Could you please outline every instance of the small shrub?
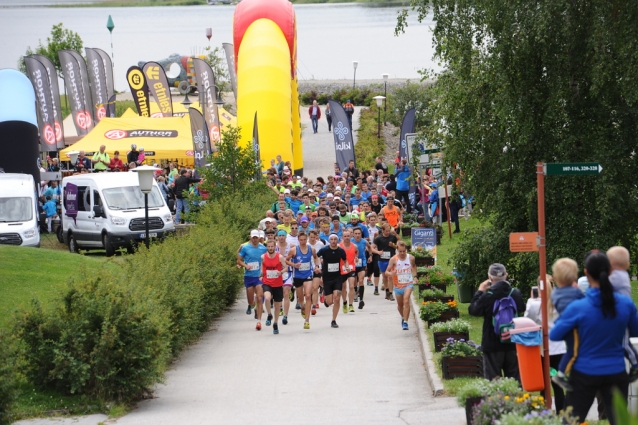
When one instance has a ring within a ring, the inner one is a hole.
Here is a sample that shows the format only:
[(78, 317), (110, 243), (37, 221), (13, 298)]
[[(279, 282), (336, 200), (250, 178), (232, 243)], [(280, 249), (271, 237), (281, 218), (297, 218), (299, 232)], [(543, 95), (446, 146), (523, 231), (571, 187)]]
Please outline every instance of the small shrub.
[(422, 291), (421, 294), (421, 298), (432, 297), (440, 297), (447, 296), (446, 292), (436, 288), (432, 288), (434, 289), (427, 289)]
[(11, 423), (11, 406), (16, 396), (16, 385), (15, 368), (13, 348), (8, 336), (4, 332), (0, 332), (0, 359), (3, 359), (0, 363), (0, 425), (7, 425)]
[(444, 357), (459, 357), (480, 356), (482, 355), (482, 351), (480, 346), (474, 343), (474, 341), (465, 341), (464, 339), (456, 340), (453, 338), (448, 338), (446, 342), (441, 351), (441, 355)]
[(481, 378), (479, 379), (473, 379), (458, 390), (456, 395), (459, 406), (464, 407), (466, 398), (485, 396), (489, 396), (493, 394), (500, 393), (511, 396), (518, 396), (522, 394), (522, 390), (518, 381), (512, 378), (503, 378), (491, 381)]
[(446, 322), (440, 322), (434, 323), (430, 326), (430, 330), (434, 332), (439, 332), (458, 333), (469, 332), (471, 328), (470, 323), (464, 320), (456, 318)]

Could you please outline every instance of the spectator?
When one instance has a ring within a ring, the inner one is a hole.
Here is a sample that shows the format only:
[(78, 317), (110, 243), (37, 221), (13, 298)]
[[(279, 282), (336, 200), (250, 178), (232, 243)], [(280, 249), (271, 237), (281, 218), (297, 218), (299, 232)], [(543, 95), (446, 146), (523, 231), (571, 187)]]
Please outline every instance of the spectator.
[(165, 178), (163, 176), (159, 176), (157, 179), (157, 183), (166, 203), (167, 206), (168, 202), (170, 191), (169, 187), (167, 186), (165, 182)]
[(84, 171), (89, 172), (87, 171), (91, 169), (91, 161), (89, 158), (85, 157), (85, 151), (80, 149), (78, 157), (76, 160), (75, 165), (75, 171), (80, 173)]
[(412, 209), (411, 202), (409, 198), (410, 183), (411, 173), (409, 168), (407, 164), (407, 159), (403, 159), (400, 165), (396, 168), (395, 172), (396, 176), (396, 187), (395, 191), (399, 202), (405, 202), (405, 206), (408, 214), (410, 214)]
[(119, 151), (115, 150), (114, 155), (111, 159), (109, 163), (109, 167), (111, 171), (123, 171), (124, 169), (124, 165), (122, 161), (119, 157)]
[(317, 104), (317, 100), (313, 100), (313, 103), (309, 108), (308, 112), (311, 120), (313, 131), (316, 134), (318, 131), (318, 121), (321, 117), (321, 112), (320, 108)]
[(188, 204), (188, 193), (190, 184), (197, 183), (202, 180), (200, 179), (191, 178), (191, 175), (189, 171), (183, 168), (180, 172), (180, 177), (175, 180), (174, 187), (175, 194), (176, 200), (176, 210), (175, 223), (177, 224), (181, 223), (180, 216), (182, 210), (187, 213), (191, 210)]
[(48, 197), (57, 204), (61, 198), (61, 190), (59, 186), (59, 182), (55, 180), (54, 180), (50, 182), (50, 186), (44, 191), (43, 195), (45, 199)]
[(349, 98), (344, 105), (343, 105), (345, 113), (346, 113), (350, 130), (352, 131), (352, 118), (355, 110), (354, 107)]
[(277, 173), (278, 173), (280, 177), (283, 177), (284, 167), (285, 165), (282, 159), (281, 155), (277, 155), (276, 159), (277, 161)]
[(42, 208), (45, 213), (47, 218), (47, 225), (48, 233), (51, 233), (52, 229), (52, 220), (57, 217), (57, 207), (55, 201), (52, 200), (50, 195), (45, 197), (46, 201)]
[(110, 160), (109, 155), (105, 151), (105, 145), (101, 145), (98, 152), (94, 154), (91, 161), (95, 170), (101, 172), (109, 170)]
[(143, 147), (140, 147), (139, 150), (138, 158), (136, 162), (137, 165), (141, 165), (144, 163), (145, 157), (145, 152)]
[(345, 171), (349, 173), (354, 179), (358, 179), (360, 174), (358, 169), (356, 167), (355, 169), (355, 164), (354, 160), (350, 160), (348, 166), (348, 167)]
[(328, 126), (328, 131), (331, 132), (332, 120), (331, 111), (329, 103), (327, 103), (326, 106), (325, 110), (325, 114)]
[(133, 143), (131, 146), (131, 151), (128, 152), (127, 157), (127, 163), (137, 163), (138, 159), (139, 153), (137, 150), (137, 146)]
[(60, 171), (59, 162), (58, 158), (47, 158), (48, 165), (47, 167), (47, 171), (50, 172), (56, 172)]
[(383, 174), (388, 174), (388, 168), (386, 164), (384, 163), (383, 158), (382, 156), (376, 158), (375, 170), (377, 170), (377, 174), (380, 170)]
[(470, 315), (483, 318), (482, 341), (484, 373), (484, 378), (490, 380), (504, 376), (520, 380), (518, 362), (514, 344), (501, 342), (500, 336), (494, 330), (494, 305), (496, 301), (510, 296), (515, 302), (518, 315), (525, 312), (526, 307), (519, 290), (511, 286), (507, 279), (506, 267), (501, 264), (495, 263), (488, 268), (488, 279), (481, 283), (471, 302), (468, 310)]

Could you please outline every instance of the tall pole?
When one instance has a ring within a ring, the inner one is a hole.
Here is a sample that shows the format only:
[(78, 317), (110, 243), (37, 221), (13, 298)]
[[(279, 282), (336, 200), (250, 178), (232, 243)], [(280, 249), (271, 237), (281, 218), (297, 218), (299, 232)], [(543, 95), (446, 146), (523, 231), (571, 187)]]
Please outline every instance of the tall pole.
[(356, 72), (358, 64), (358, 61), (353, 61), (354, 74), (353, 79), (353, 90), (355, 90), (356, 84)]
[(149, 236), (149, 228), (148, 207), (148, 193), (146, 192), (144, 193), (145, 205), (145, 233), (146, 231), (145, 240), (145, 244), (147, 249), (149, 249), (149, 243), (150, 245)]
[(384, 74), (382, 75), (384, 82), (384, 98), (385, 96), (384, 103), (384, 126), (387, 126), (387, 121), (386, 123), (387, 115), (387, 81), (389, 76), (388, 74)]
[[(115, 74), (114, 69), (114, 52), (113, 45), (112, 32), (115, 27), (111, 15), (109, 15), (107, 20), (107, 24), (106, 26), (110, 33), (111, 48), (112, 58), (112, 64), (113, 74)], [(114, 79), (113, 83), (114, 87), (114, 91), (115, 89), (115, 79)]]
[(378, 108), (378, 132), (377, 136), (379, 140), (380, 137), (380, 109), (382, 108), (378, 107), (377, 110)]
[(445, 202), (447, 215), (447, 219), (449, 235), (450, 239), (452, 239), (451, 220), (450, 208), (449, 203), (449, 197), (447, 181), (447, 175), (445, 175), (443, 183), (444, 183), (445, 189)]
[(541, 306), (542, 321), (543, 325), (542, 329), (543, 345), (543, 366), (544, 382), (545, 386), (544, 391), (545, 405), (547, 409), (551, 409), (552, 400), (551, 397), (549, 353), (548, 330), (547, 290), (546, 285), (549, 284), (546, 280), (546, 253), (545, 220), (544, 181), (544, 163), (540, 162), (536, 164), (538, 203), (539, 256), (540, 274)]

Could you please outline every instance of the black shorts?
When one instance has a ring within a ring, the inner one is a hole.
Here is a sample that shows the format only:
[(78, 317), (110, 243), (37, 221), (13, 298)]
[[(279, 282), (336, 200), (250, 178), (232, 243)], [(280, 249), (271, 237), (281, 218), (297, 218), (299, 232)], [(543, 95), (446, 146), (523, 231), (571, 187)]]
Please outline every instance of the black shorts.
[(373, 255), (372, 260), (372, 262), (368, 262), (366, 276), (369, 277), (373, 275), (375, 276), (373, 277), (379, 277), (380, 275), (380, 271), (378, 265), (378, 255)]
[(330, 295), (335, 291), (341, 291), (342, 289), (343, 279), (341, 277), (328, 281), (324, 281), (324, 295), (328, 296)]
[(342, 275), (342, 279), (344, 283), (345, 282), (350, 278), (356, 278), (356, 276), (357, 276), (355, 271), (351, 272), (350, 272), (344, 275)]
[(365, 271), (368, 269), (365, 267), (357, 267), (355, 271), (356, 276), (357, 275), (361, 272)]
[(293, 278), (293, 284), (294, 288), (298, 288), (303, 287), (304, 283), (307, 282), (311, 282), (312, 280), (312, 278), (310, 277), (308, 278)]
[(321, 279), (322, 277), (322, 273), (320, 272), (318, 273), (313, 273), (313, 279), (316, 278), (317, 278)]
[(283, 287), (272, 287), (268, 285), (264, 284), (262, 286), (264, 294), (266, 292), (270, 292), (274, 301), (277, 302), (282, 302), (283, 300)]

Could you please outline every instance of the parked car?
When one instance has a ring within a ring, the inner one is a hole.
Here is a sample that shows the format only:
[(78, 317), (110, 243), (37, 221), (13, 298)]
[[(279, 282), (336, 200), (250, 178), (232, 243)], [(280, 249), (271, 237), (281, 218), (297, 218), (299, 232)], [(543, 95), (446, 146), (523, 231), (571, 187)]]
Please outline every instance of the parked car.
[(38, 220), (38, 201), (35, 183), (32, 174), (24, 174), (2, 173), (0, 177), (0, 244), (40, 247), (40, 236)]

